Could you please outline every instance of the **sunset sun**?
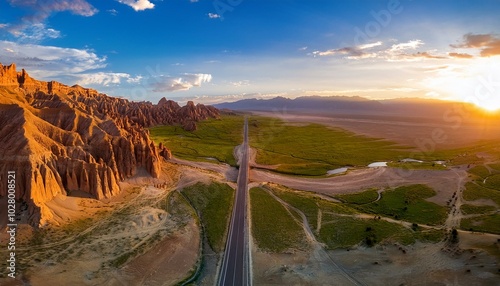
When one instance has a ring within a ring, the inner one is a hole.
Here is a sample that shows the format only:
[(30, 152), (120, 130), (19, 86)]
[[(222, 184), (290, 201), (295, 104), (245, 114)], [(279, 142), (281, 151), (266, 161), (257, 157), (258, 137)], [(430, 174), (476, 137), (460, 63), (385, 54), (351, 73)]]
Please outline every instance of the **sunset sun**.
[(499, 111), (500, 109), (500, 97), (497, 96), (497, 97), (485, 99), (486, 100), (480, 100), (474, 103), (476, 104), (476, 105), (485, 110), (491, 112)]

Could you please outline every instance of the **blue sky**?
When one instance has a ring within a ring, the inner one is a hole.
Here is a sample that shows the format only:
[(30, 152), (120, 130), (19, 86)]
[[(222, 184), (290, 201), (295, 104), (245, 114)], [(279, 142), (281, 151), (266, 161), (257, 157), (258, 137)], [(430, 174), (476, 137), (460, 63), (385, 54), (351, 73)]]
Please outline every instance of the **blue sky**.
[(420, 97), (471, 101), (486, 107), (500, 107), (500, 1), (438, 1), (384, 0), (377, 1), (247, 0), (99, 0), (7, 0), (0, 2), (0, 62), (5, 65), (14, 62), (33, 76), (45, 80), (57, 80), (70, 85), (77, 83), (112, 95), (156, 102), (163, 96), (182, 102), (192, 99), (200, 102), (211, 103), (254, 97), (317, 95), (357, 95), (375, 99), (401, 97)]

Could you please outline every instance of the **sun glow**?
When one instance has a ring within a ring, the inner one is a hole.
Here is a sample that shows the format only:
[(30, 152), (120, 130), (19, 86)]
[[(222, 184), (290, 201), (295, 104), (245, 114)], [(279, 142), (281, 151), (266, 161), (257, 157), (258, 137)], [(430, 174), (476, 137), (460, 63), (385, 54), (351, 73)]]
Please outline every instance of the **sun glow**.
[(429, 93), (438, 92), (436, 93), (447, 95), (448, 99), (471, 103), (487, 111), (496, 111), (500, 110), (500, 57), (494, 58), (481, 58), (470, 60), (464, 60), (459, 63), (451, 65), (431, 71), (432, 76), (425, 78), (422, 82), (424, 86), (430, 90)]
[(472, 103), (483, 109), (487, 111), (492, 112), (500, 111), (500, 94), (495, 94), (489, 98), (479, 99), (470, 103)]

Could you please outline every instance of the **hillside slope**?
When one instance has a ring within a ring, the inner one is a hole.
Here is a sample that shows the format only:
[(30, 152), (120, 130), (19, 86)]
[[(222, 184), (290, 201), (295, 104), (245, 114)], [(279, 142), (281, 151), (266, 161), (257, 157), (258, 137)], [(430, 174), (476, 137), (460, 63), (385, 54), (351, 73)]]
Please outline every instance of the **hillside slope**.
[(72, 191), (82, 191), (97, 199), (112, 197), (120, 192), (118, 182), (135, 175), (137, 168), (144, 168), (154, 177), (160, 176), (160, 165), (162, 158), (170, 158), (170, 152), (164, 145), (156, 146), (149, 138), (149, 132), (144, 127), (165, 124), (181, 124), (188, 129), (195, 129), (197, 121), (209, 118), (217, 118), (219, 114), (217, 109), (190, 102), (182, 108), (175, 102), (163, 99), (156, 105), (149, 102), (131, 102), (125, 99), (110, 97), (95, 90), (81, 87), (76, 85), (71, 87), (55, 82), (44, 82), (33, 79), (23, 70), (17, 73), (15, 65), (6, 66), (0, 65), (0, 196), (7, 196), (7, 171), (16, 171), (16, 198), (19, 202), (28, 204), (29, 223), (34, 226), (45, 225), (54, 215), (44, 204), (59, 194), (65, 195)]

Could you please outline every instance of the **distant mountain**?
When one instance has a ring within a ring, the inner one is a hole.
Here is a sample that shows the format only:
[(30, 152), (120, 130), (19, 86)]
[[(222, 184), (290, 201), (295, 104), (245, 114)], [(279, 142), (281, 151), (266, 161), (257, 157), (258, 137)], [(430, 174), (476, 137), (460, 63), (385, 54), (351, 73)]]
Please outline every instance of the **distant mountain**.
[(45, 204), (60, 194), (65, 195), (74, 191), (84, 192), (96, 199), (108, 198), (120, 193), (119, 182), (136, 174), (137, 168), (143, 168), (156, 178), (160, 176), (162, 158), (170, 158), (170, 152), (164, 145), (155, 146), (145, 127), (163, 124), (181, 124), (187, 129), (196, 129), (196, 121), (219, 116), (218, 110), (210, 106), (196, 105), (192, 102), (182, 107), (175, 102), (163, 98), (157, 105), (147, 102), (132, 102), (125, 99), (111, 97), (93, 90), (76, 85), (71, 87), (54, 81), (46, 82), (31, 78), (25, 70), (17, 72), (15, 64), (4, 66), (0, 64), (0, 197), (6, 197), (8, 188), (6, 176), (9, 171), (15, 171), (16, 175), (15, 195), (18, 202), (28, 204), (28, 222), (34, 226), (45, 225), (55, 214)]
[(247, 99), (234, 102), (216, 104), (214, 107), (221, 109), (226, 109), (238, 111), (275, 111), (282, 112), (286, 111), (311, 114), (326, 115), (374, 115), (416, 117), (442, 117), (448, 113), (459, 112), (459, 109), (467, 109), (468, 112), (478, 116), (484, 115), (482, 111), (472, 104), (431, 99), (411, 98), (404, 98), (384, 100), (371, 100), (361, 97), (331, 96), (327, 97), (317, 96), (304, 96), (292, 99), (281, 97), (277, 97), (270, 99)]
[(262, 111), (285, 110), (290, 110), (306, 112), (314, 111), (315, 112), (327, 112), (346, 113), (357, 110), (364, 109), (364, 110), (377, 109), (381, 108), (382, 106), (379, 102), (370, 100), (360, 97), (330, 97), (309, 96), (305, 97), (299, 97), (294, 99), (290, 99), (282, 97), (277, 97), (270, 99), (249, 99), (228, 103), (215, 104), (214, 107), (221, 109)]

